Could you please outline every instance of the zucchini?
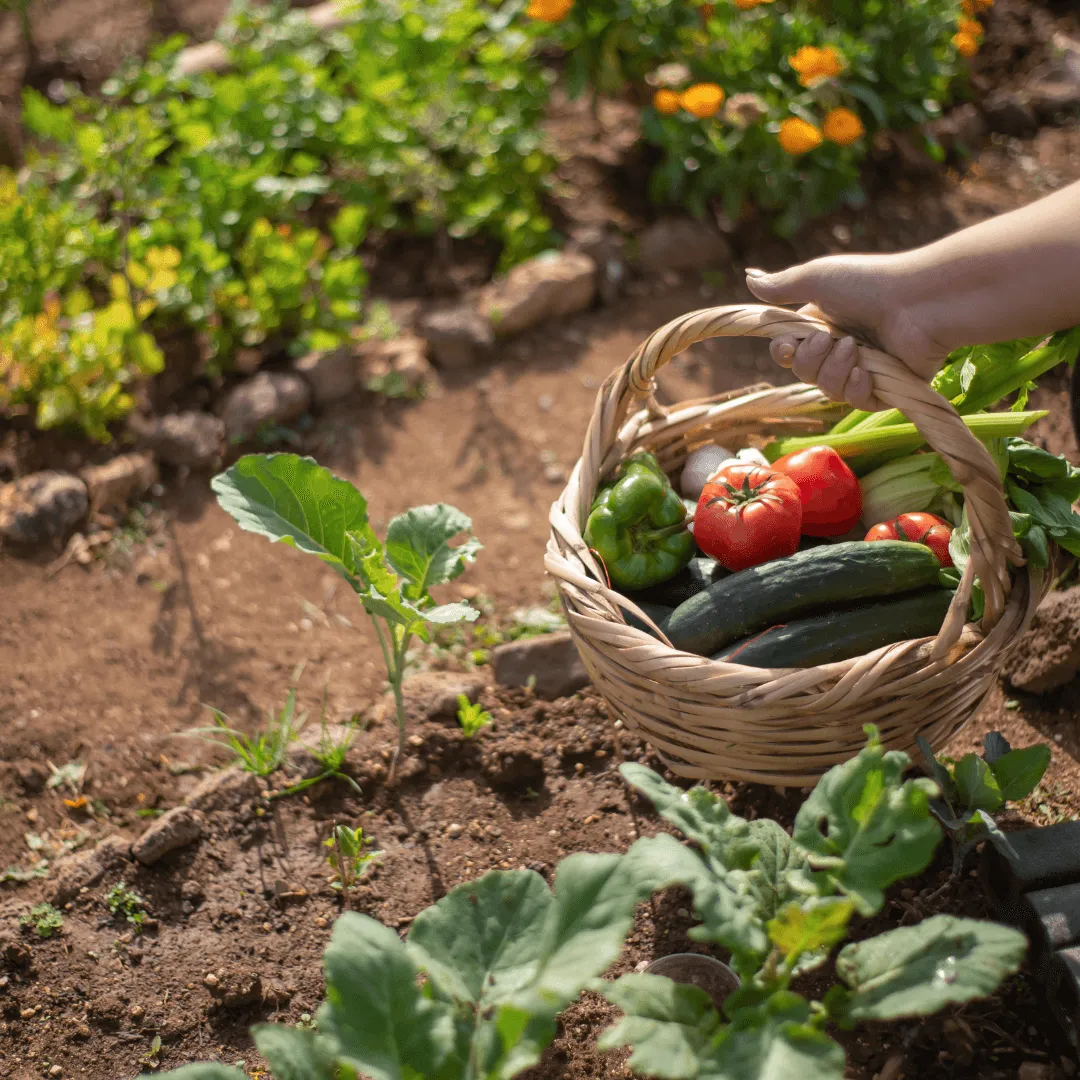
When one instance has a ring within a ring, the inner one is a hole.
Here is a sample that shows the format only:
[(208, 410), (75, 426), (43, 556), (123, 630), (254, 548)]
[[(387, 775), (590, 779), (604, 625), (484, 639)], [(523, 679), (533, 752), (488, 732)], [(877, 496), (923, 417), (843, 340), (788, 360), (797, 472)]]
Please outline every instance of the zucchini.
[(668, 580), (645, 589), (626, 593), (629, 598), (640, 605), (642, 602), (663, 605), (674, 608), (696, 594), (702, 592), (710, 585), (728, 575), (729, 571), (714, 559), (703, 556), (692, 558), (688, 565)]
[(811, 667), (858, 657), (889, 644), (936, 635), (942, 624), (954, 594), (952, 590), (934, 588), (901, 597), (789, 622), (732, 644), (712, 657), (716, 660), (724, 660), (750, 667), (767, 668)]
[[(636, 604), (663, 630), (666, 621), (674, 609), (670, 606), (662, 605), (635, 600)], [(655, 636), (652, 629), (630, 611), (623, 609), (623, 613), (628, 625)]]
[(855, 541), (817, 547), (734, 573), (680, 604), (668, 619), (665, 631), (675, 648), (709, 657), (731, 642), (793, 618), (819, 613), (855, 602), (911, 591), (937, 584), (940, 564), (927, 546), (902, 541)]

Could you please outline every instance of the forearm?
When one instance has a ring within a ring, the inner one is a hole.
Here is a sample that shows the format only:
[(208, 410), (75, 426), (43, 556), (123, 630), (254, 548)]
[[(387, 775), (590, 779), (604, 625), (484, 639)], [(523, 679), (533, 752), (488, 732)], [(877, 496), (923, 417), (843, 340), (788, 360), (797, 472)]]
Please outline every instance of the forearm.
[(938, 345), (946, 351), (963, 344), (992, 342), (1051, 333), (1080, 323), (1080, 181), (1033, 204), (960, 231), (934, 243), (899, 256), (910, 291), (910, 302), (922, 307), (928, 326), (940, 328)]

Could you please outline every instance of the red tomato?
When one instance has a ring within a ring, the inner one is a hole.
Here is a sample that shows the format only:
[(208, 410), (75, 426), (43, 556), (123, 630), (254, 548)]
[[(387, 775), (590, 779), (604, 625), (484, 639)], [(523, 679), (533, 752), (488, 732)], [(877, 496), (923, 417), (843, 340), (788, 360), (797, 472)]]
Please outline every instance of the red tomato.
[(865, 536), (865, 541), (894, 540), (898, 539), (923, 544), (929, 547), (943, 567), (954, 567), (949, 548), (952, 528), (946, 521), (935, 515), (923, 512), (904, 513), (886, 522), (873, 526)]
[(778, 558), (793, 555), (798, 548), (802, 519), (802, 507), (798, 488), (793, 480), (772, 470), (753, 464), (738, 464), (723, 469), (713, 481), (704, 486), (694, 518), (694, 537), (700, 549), (717, 560), (729, 570), (741, 570)]
[(791, 478), (798, 487), (803, 506), (803, 535), (823, 537), (842, 535), (857, 525), (862, 513), (862, 495), (857, 477), (834, 449), (826, 446), (813, 446), (804, 450), (785, 455), (773, 464), (773, 468)]

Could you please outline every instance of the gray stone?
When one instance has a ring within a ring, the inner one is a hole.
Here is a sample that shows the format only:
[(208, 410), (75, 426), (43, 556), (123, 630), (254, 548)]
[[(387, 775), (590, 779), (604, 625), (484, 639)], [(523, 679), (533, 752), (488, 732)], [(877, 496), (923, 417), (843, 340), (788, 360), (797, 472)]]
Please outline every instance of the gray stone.
[(152, 456), (145, 453), (132, 453), (117, 456), (105, 464), (86, 467), (79, 474), (86, 485), (92, 510), (113, 509), (125, 509), (132, 500), (147, 491), (158, 479), (157, 467)]
[(1015, 92), (1007, 89), (998, 89), (990, 93), (983, 102), (983, 113), (989, 128), (993, 131), (1014, 137), (1023, 138), (1034, 134), (1038, 128), (1038, 120), (1033, 107)]
[(93, 848), (71, 854), (58, 861), (53, 868), (54, 877), (50, 902), (61, 907), (76, 897), (83, 888), (91, 888), (99, 884), (109, 872), (117, 872), (130, 861), (130, 841), (118, 836), (110, 836), (102, 840)]
[(204, 777), (185, 799), (185, 805), (192, 810), (207, 814), (224, 811), (234, 811), (258, 798), (262, 792), (262, 786), (257, 776), (236, 766), (232, 766)]
[(489, 322), (468, 303), (455, 307), (432, 312), (425, 316), (421, 323), (421, 332), (429, 344), (434, 361), (440, 367), (447, 370), (459, 370), (467, 368), (487, 358), (490, 354), (494, 341), (494, 333)]
[(1067, 684), (1080, 674), (1080, 586), (1060, 592), (1051, 592), (1037, 611), (1030, 627), (1020, 638), (1007, 660), (1005, 671), (1005, 679), (1013, 689), (1037, 694), (1049, 692)]
[(589, 677), (569, 632), (555, 632), (498, 646), (490, 655), (496, 682), (500, 685), (510, 687), (522, 687), (528, 685), (531, 679), (535, 679), (534, 688), (537, 695), (548, 698), (568, 696), (589, 684)]
[(17, 545), (32, 546), (65, 541), (88, 513), (89, 499), (86, 487), (82, 480), (69, 474), (53, 471), (45, 471), (30, 474), (0, 487), (0, 538)]
[(505, 336), (518, 333), (548, 320), (562, 318), (591, 306), (596, 294), (597, 266), (590, 257), (581, 252), (566, 251), (546, 253), (516, 266), (504, 277), (492, 282), (479, 293), (479, 309), (487, 317), (497, 336)]
[(225, 436), (225, 426), (222, 420), (210, 413), (195, 411), (189, 411), (132, 422), (132, 427), (140, 439), (141, 443), (153, 452), (161, 462), (177, 467), (204, 469), (215, 467), (221, 457)]
[(732, 256), (729, 244), (716, 228), (708, 222), (678, 217), (666, 217), (660, 219), (644, 231), (639, 239), (639, 262), (644, 270), (654, 273), (667, 271), (721, 269), (730, 264)]
[(427, 358), (427, 340), (412, 333), (402, 333), (386, 341), (378, 340), (364, 344), (361, 351), (362, 373), (365, 386), (376, 389), (393, 385), (387, 381), (397, 379), (400, 393), (415, 394), (432, 381), (434, 375), (432, 367)]
[(360, 359), (351, 346), (343, 346), (331, 351), (310, 353), (294, 361), (293, 369), (305, 379), (311, 388), (313, 401), (316, 406), (324, 407), (349, 396), (356, 391), (360, 383), (362, 368)]
[(171, 852), (199, 840), (203, 834), (204, 819), (202, 814), (187, 806), (181, 806), (168, 811), (154, 822), (132, 846), (132, 854), (142, 865), (151, 866)]
[(286, 424), (297, 419), (307, 411), (311, 403), (311, 391), (306, 381), (296, 373), (261, 372), (251, 379), (239, 385), (229, 394), (223, 413), (227, 438), (232, 443), (242, 442), (254, 435), (263, 424), (270, 423)]

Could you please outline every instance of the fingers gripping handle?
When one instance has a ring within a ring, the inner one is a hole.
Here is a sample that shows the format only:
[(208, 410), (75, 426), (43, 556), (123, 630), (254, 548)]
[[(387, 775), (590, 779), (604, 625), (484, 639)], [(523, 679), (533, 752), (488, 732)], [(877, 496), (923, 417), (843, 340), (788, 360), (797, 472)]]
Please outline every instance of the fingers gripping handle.
[[(870, 375), (875, 396), (887, 406), (901, 410), (947, 464), (957, 482), (963, 486), (971, 537), (970, 563), (934, 647), (934, 658), (945, 655), (961, 635), (974, 578), (981, 580), (986, 598), (983, 629), (992, 627), (1001, 616), (1011, 584), (1009, 566), (1023, 564), (1019, 545), (1015, 540), (998, 469), (987, 449), (968, 429), (951, 404), (894, 357), (867, 344), (859, 344), (859, 365)], [(760, 305), (731, 305), (700, 310), (681, 316), (652, 334), (617, 375), (605, 383), (587, 436), (583, 459), (600, 461), (611, 448), (619, 427), (636, 399), (651, 392), (656, 372), (692, 344), (711, 338), (752, 336), (770, 339), (786, 335), (801, 340), (821, 330), (838, 338), (845, 335), (821, 320), (786, 309)]]

